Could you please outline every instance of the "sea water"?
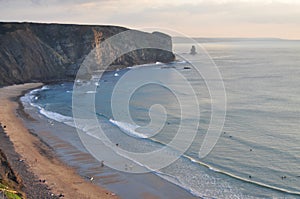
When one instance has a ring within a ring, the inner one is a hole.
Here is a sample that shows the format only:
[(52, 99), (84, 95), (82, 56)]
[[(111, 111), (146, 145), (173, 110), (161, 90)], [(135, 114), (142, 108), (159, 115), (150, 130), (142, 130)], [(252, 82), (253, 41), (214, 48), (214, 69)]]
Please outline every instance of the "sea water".
[[(198, 154), (209, 126), (212, 113), (211, 96), (204, 77), (196, 73), (208, 57), (201, 59), (202, 55), (194, 57), (187, 54), (192, 44), (174, 44), (174, 49), (177, 54), (179, 61), (167, 65), (159, 63), (125, 69), (115, 72), (106, 72), (101, 77), (88, 82), (79, 83), (75, 88), (81, 87), (81, 93), (77, 93), (81, 104), (72, 107), (72, 98), (75, 92), (73, 83), (66, 83), (46, 86), (41, 89), (32, 91), (24, 97), (22, 101), (29, 103), (38, 109), (40, 113), (49, 118), (70, 126), (75, 126), (73, 118), (74, 109), (81, 111), (83, 120), (92, 111), (96, 116), (100, 125), (105, 126), (104, 130), (108, 139), (124, 150), (137, 153), (146, 153), (160, 149), (169, 144), (175, 138), (179, 128), (184, 128), (187, 134), (195, 128), (195, 122), (199, 124), (196, 129), (196, 134), (191, 144), (181, 157), (171, 164), (154, 171), (147, 165), (139, 164), (157, 175), (188, 190), (193, 194), (205, 198), (300, 198), (300, 73), (300, 41), (245, 41), (243, 42), (220, 42), (202, 44), (204, 48), (218, 68), (225, 86), (226, 96), (226, 116), (224, 126), (217, 142), (212, 151), (205, 158), (200, 158)], [(117, 120), (112, 107), (123, 103), (126, 92), (115, 95), (116, 87), (125, 75), (134, 70), (135, 75), (132, 79), (133, 84), (154, 75), (162, 83), (148, 83), (136, 88), (128, 100), (128, 110), (132, 118), (131, 122)], [(192, 114), (194, 109), (193, 98), (187, 90), (186, 86), (178, 74), (191, 84), (199, 104), (200, 118)], [(95, 127), (88, 125), (77, 126), (85, 133), (96, 138), (94, 134)], [(183, 118), (180, 103), (184, 104), (188, 113)], [(152, 112), (150, 118), (149, 111), (152, 105), (161, 105), (157, 110)], [(196, 63), (196, 69), (189, 64), (189, 60), (182, 60), (182, 56), (191, 60)], [(154, 121), (162, 115), (165, 115), (162, 127), (159, 121)], [(86, 105), (91, 96), (95, 103)], [(137, 130), (151, 123), (149, 129)], [(184, 137), (180, 140), (183, 144), (189, 139)], [(166, 81), (174, 90), (170, 89), (165, 85)], [(175, 150), (170, 147), (170, 151)]]

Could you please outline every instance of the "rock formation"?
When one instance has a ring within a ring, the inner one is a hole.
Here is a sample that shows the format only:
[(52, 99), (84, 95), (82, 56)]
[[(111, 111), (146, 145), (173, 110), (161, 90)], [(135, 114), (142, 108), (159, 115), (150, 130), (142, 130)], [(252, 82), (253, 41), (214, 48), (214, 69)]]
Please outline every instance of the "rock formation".
[[(100, 43), (114, 35), (122, 32), (128, 30), (127, 28), (112, 26), (80, 25), (56, 24), (22, 23), (10, 23), (0, 22), (0, 86), (20, 83), (40, 81), (45, 82), (70, 79), (74, 79), (78, 69), (87, 55), (96, 47), (100, 45)], [(148, 63), (163, 62), (168, 62), (173, 61), (175, 57), (172, 51), (172, 44), (171, 37), (165, 34), (157, 32), (151, 33), (136, 31), (142, 37), (148, 38), (146, 42), (153, 43), (158, 43), (168, 50), (154, 49), (142, 49), (133, 51), (119, 57), (111, 64), (111, 69), (122, 68), (129, 66)], [(122, 45), (137, 45), (133, 38), (122, 38)], [(113, 47), (107, 56), (112, 56), (119, 50)], [(103, 56), (100, 51), (99, 56)]]
[(194, 45), (192, 45), (190, 52), (191, 55), (193, 55), (197, 54), (196, 49)]

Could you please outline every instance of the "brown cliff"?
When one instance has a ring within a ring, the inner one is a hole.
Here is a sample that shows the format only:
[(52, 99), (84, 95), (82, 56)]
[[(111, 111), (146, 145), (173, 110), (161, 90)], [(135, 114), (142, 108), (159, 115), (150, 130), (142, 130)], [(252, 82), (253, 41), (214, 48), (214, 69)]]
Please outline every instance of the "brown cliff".
[[(112, 26), (78, 25), (58, 24), (21, 23), (6, 23), (2, 22), (0, 25), (0, 86), (20, 83), (40, 81), (45, 82), (60, 80), (73, 79), (79, 67), (87, 55), (96, 47), (100, 45), (100, 43), (114, 35), (122, 32), (128, 30), (127, 28)], [(141, 37), (149, 38), (144, 42), (153, 43), (158, 43), (168, 50), (154, 49), (143, 49), (130, 52), (117, 58), (111, 65), (118, 66), (118, 68), (141, 64), (158, 62), (169, 62), (174, 60), (174, 55), (172, 52), (172, 44), (171, 37), (165, 34), (156, 32), (152, 33), (148, 33), (136, 31)], [(122, 38), (122, 44), (129, 46), (136, 45), (134, 38)], [(110, 56), (119, 50), (115, 48), (110, 52)]]

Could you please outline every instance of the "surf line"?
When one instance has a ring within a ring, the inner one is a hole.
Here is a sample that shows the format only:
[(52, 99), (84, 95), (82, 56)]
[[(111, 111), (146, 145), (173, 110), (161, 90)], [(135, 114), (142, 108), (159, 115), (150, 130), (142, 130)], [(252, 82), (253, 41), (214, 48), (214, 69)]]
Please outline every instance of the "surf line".
[[(220, 173), (233, 178), (236, 179), (249, 183), (256, 185), (273, 190), (278, 191), (284, 193), (288, 193), (288, 194), (300, 196), (300, 192), (296, 191), (292, 191), (282, 188), (274, 186), (273, 186), (263, 183), (251, 180), (246, 179), (242, 177), (235, 175), (225, 171), (220, 170), (210, 166), (210, 165), (200, 161), (196, 160), (193, 158), (189, 156), (184, 154), (183, 156), (188, 159), (192, 162), (196, 163), (202, 166), (206, 167), (211, 170), (215, 172)], [(252, 180), (252, 175), (251, 178)]]
[[(264, 183), (255, 181), (254, 180), (250, 180), (248, 179), (253, 179), (253, 176), (250, 177), (252, 178), (247, 179), (233, 174), (225, 171), (220, 170), (211, 166), (210, 165), (195, 159), (185, 154), (182, 154), (182, 157), (189, 159), (192, 162), (198, 164), (207, 168), (215, 172), (220, 173), (238, 180), (240, 180), (244, 182), (253, 184), (259, 186), (269, 189), (277, 191), (284, 193), (288, 193), (288, 194), (300, 196), (300, 192), (296, 191), (292, 191), (282, 188), (274, 186), (269, 185)], [(156, 139), (149, 137), (147, 139), (159, 144), (166, 146), (167, 144)], [(105, 118), (109, 119), (111, 118), (108, 118), (104, 116)], [(143, 139), (145, 138), (140, 138)], [(299, 177), (300, 177), (300, 176), (296, 176)], [(98, 115), (100, 115), (99, 113)]]

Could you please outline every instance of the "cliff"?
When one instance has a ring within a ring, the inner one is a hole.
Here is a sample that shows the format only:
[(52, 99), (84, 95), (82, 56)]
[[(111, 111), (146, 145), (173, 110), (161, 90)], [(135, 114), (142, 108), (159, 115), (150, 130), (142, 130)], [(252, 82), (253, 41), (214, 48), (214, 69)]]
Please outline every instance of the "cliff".
[[(43, 82), (70, 79), (74, 79), (77, 71), (86, 56), (99, 44), (114, 35), (122, 32), (128, 30), (127, 28), (114, 26), (79, 25), (57, 24), (21, 23), (8, 23), (0, 22), (0, 86), (29, 82), (41, 81)], [(172, 44), (171, 37), (165, 34), (157, 32), (149, 33), (134, 31), (142, 37), (147, 38), (147, 43), (158, 43), (166, 50), (156, 49), (143, 49), (130, 52), (118, 57), (111, 65), (111, 69), (127, 67), (128, 66), (158, 62), (168, 62), (173, 61), (175, 57), (172, 52)], [(128, 46), (137, 45), (134, 38), (129, 37), (127, 38), (122, 38), (122, 45)], [(114, 57), (114, 53), (118, 52), (118, 49), (114, 48), (107, 55)]]
[[(22, 190), (23, 184), (22, 186), (22, 181), (14, 170), (11, 164), (10, 165), (12, 156), (14, 156), (14, 158), (19, 158), (19, 157), (15, 152), (13, 146), (13, 145), (10, 141), (8, 136), (5, 133), (0, 123), (0, 138), (1, 142), (0, 149), (0, 196), (5, 195), (7, 195), (2, 193), (15, 193), (19, 195), (18, 193), (22, 193), (21, 188)], [(16, 160), (15, 159), (16, 163), (22, 163), (17, 161)]]

